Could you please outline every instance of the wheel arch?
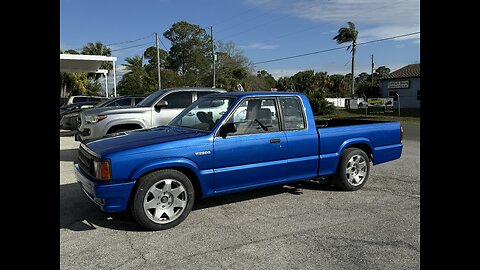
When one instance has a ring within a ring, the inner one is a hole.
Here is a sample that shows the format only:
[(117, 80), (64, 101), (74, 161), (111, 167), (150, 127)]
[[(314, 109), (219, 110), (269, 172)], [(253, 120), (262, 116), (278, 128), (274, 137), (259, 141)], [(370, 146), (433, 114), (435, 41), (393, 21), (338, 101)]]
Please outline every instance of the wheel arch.
[[(184, 158), (174, 158), (165, 160), (153, 162), (144, 165), (133, 172), (130, 179), (136, 179), (135, 184), (132, 190), (133, 191), (138, 187), (141, 178), (146, 175), (156, 171), (170, 169), (176, 170), (184, 174), (188, 177), (192, 184), (194, 188), (195, 192), (195, 197), (200, 198), (206, 193), (205, 186), (201, 184), (201, 182), (198, 173), (200, 170), (196, 164), (192, 161)], [(131, 200), (133, 195), (135, 192), (131, 192), (129, 200)]]
[(338, 152), (338, 158), (335, 171), (337, 172), (340, 165), (341, 157), (345, 150), (352, 148), (356, 148), (360, 149), (366, 153), (372, 163), (374, 159), (373, 153), (373, 149), (372, 144), (370, 140), (366, 138), (355, 138), (345, 141), (340, 147)]

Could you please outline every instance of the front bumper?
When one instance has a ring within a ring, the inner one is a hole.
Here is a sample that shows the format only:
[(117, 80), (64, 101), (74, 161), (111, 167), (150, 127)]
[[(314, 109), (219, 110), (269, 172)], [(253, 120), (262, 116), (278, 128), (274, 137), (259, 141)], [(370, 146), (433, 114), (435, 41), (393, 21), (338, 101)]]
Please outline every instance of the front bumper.
[(83, 173), (78, 164), (74, 164), (74, 172), (76, 180), (80, 185), (83, 191), (91, 201), (95, 203), (103, 212), (115, 212), (126, 211), (129, 197), (135, 183), (135, 181), (116, 183), (103, 183), (94, 181), (88, 176)]

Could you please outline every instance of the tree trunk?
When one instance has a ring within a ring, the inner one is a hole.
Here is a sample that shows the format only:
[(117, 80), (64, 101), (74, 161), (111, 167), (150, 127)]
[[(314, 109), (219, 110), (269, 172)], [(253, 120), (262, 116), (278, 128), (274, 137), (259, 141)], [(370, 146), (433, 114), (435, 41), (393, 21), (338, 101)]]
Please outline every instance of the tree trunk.
[(353, 41), (352, 52), (352, 64), (351, 68), (352, 78), (352, 99), (354, 96), (354, 82), (355, 78), (354, 73), (354, 62), (355, 58), (356, 44), (356, 40)]

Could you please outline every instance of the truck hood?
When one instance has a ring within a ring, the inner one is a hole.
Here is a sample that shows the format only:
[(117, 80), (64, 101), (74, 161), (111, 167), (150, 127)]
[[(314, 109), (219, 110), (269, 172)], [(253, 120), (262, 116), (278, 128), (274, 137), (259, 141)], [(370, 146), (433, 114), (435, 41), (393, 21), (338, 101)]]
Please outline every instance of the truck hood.
[(149, 107), (144, 107), (130, 106), (128, 107), (110, 107), (94, 108), (85, 110), (84, 113), (86, 115), (96, 115), (100, 114), (107, 115), (117, 114), (134, 113), (139, 113), (149, 111), (152, 109)]
[(155, 128), (135, 130), (106, 135), (100, 139), (85, 143), (88, 148), (102, 157), (108, 154), (130, 149), (156, 144), (196, 137), (203, 136), (209, 133), (202, 131), (166, 126), (160, 126)]

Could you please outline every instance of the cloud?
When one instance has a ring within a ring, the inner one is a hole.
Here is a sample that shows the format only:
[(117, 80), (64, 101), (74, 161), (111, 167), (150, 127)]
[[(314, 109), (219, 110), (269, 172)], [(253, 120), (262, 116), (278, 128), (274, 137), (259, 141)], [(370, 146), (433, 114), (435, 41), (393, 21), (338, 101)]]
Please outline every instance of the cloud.
[[(419, 26), (391, 26), (386, 25), (382, 26), (379, 26), (366, 29), (359, 30), (359, 34), (357, 42), (360, 43), (367, 41), (381, 39), (401, 35), (420, 31), (419, 30)], [(412, 35), (398, 38), (394, 39), (398, 41), (407, 40), (412, 40), (419, 39), (420, 34), (415, 34), (417, 35)]]
[(247, 45), (239, 45), (238, 47), (242, 49), (273, 49), (278, 47), (278, 45), (274, 44), (268, 44), (256, 42), (255, 43), (251, 43)]
[[(294, 1), (285, 0), (245, 0), (251, 4), (274, 11), (281, 12), (297, 17), (316, 22), (327, 23), (343, 26), (347, 26), (346, 22), (351, 21), (355, 23), (359, 32), (359, 39), (363, 39), (363, 41), (384, 38), (419, 31), (420, 25), (420, 13), (419, 0), (399, 0), (395, 1), (375, 0), (301, 0)], [(417, 35), (396, 39), (402, 40), (419, 38)]]
[(268, 72), (277, 80), (281, 77), (283, 77), (288, 76), (288, 77), (292, 76), (297, 73), (301, 71), (304, 71), (304, 69), (268, 69), (267, 72)]

